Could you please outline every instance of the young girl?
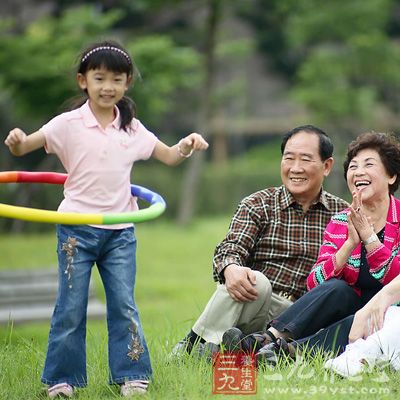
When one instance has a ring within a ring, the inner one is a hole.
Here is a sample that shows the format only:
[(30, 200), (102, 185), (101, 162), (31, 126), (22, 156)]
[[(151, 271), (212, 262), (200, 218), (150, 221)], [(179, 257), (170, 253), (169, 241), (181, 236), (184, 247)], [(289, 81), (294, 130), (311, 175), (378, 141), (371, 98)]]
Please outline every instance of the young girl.
[(400, 276), (398, 276), (385, 286), (361, 309), (355, 314), (354, 319), (349, 335), (349, 339), (351, 343), (346, 346), (346, 350), (336, 358), (330, 359), (325, 362), (325, 368), (329, 369), (344, 377), (350, 377), (355, 376), (376, 366), (380, 367), (389, 365), (394, 371), (400, 371), (400, 309), (399, 305), (400, 299)]
[[(204, 150), (209, 146), (200, 134), (192, 133), (171, 147), (164, 144), (135, 118), (133, 102), (124, 96), (133, 78), (133, 62), (126, 50), (117, 43), (108, 41), (94, 44), (81, 54), (77, 75), (77, 82), (88, 98), (80, 107), (55, 117), (39, 130), (27, 136), (20, 128), (12, 129), (4, 142), (14, 155), (20, 156), (44, 146), (46, 151), (57, 155), (68, 173), (64, 188), (64, 198), (59, 207), (61, 212), (102, 213), (129, 212), (137, 209), (137, 204), (130, 192), (130, 175), (133, 162), (153, 157), (170, 166), (177, 165), (192, 154), (193, 150)], [(120, 384), (122, 397), (145, 393), (152, 373), (148, 350), (134, 299), (136, 242), (132, 223), (105, 226), (57, 225), (59, 274), (59, 289), (50, 329), (47, 355), (41, 382), (48, 384), (48, 394), (50, 398), (61, 396), (72, 397), (75, 387), (83, 387), (87, 385), (85, 341), (88, 289), (92, 265), (96, 263), (105, 289), (107, 305), (108, 340), (110, 383)]]
[(369, 370), (375, 366), (390, 366), (394, 371), (398, 371), (400, 367), (400, 308), (396, 306), (390, 306), (385, 313), (384, 324), (381, 329), (365, 338), (360, 338), (346, 346), (346, 350), (336, 358), (330, 359), (325, 362), (324, 367), (331, 370), (344, 377), (352, 377)]

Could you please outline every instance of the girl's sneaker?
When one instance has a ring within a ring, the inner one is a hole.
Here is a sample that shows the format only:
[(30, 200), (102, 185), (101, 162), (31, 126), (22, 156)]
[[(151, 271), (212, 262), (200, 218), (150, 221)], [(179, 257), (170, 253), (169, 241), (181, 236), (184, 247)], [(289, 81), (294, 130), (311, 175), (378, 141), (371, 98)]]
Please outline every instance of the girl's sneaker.
[(49, 387), (47, 391), (48, 393), (48, 397), (52, 399), (55, 398), (70, 398), (74, 395), (74, 390), (72, 386), (66, 383), (60, 383)]
[(343, 377), (352, 377), (372, 368), (381, 361), (383, 361), (383, 356), (382, 351), (378, 343), (370, 336), (365, 340), (361, 338), (346, 346), (346, 350), (336, 358), (327, 360), (324, 365), (324, 368), (329, 369), (342, 376)]
[(143, 380), (134, 380), (132, 381), (128, 381), (121, 385), (121, 395), (124, 397), (128, 397), (136, 395), (142, 395), (147, 393), (147, 389), (148, 387), (149, 381)]

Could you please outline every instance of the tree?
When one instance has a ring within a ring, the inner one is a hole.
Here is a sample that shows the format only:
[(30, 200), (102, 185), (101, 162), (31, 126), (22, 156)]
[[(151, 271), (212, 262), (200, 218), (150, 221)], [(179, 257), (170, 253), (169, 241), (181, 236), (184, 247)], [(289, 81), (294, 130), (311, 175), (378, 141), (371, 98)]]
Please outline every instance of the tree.
[[(206, 22), (204, 52), (203, 57), (204, 81), (200, 95), (200, 101), (197, 126), (197, 132), (207, 132), (212, 113), (212, 103), (215, 73), (215, 59), (216, 37), (221, 15), (222, 0), (208, 0), (208, 14)], [(190, 162), (187, 170), (182, 188), (181, 203), (179, 209), (178, 222), (185, 225), (193, 216), (200, 176), (205, 155), (201, 152), (193, 157)]]

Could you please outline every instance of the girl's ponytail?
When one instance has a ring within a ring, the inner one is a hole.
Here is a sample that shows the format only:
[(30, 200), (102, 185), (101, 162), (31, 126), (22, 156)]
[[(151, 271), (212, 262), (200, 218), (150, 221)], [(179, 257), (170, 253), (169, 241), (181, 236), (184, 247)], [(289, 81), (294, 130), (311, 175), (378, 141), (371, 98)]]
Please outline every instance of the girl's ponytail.
[(120, 129), (127, 131), (130, 124), (133, 118), (135, 117), (136, 113), (136, 106), (133, 100), (126, 96), (124, 96), (117, 104), (117, 106), (120, 112)]

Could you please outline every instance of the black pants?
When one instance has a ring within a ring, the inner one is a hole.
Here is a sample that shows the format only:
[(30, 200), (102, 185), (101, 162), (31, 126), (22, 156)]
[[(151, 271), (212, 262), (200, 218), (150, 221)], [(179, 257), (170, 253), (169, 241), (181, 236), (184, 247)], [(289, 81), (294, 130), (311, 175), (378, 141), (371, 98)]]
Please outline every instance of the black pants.
[(281, 332), (290, 332), (290, 339), (296, 339), (305, 338), (316, 333), (320, 330), (347, 317), (352, 315), (366, 304), (367, 300), (359, 297), (355, 292), (345, 281), (337, 279), (330, 279), (305, 294), (286, 310), (275, 319), (271, 321), (269, 325)]
[(332, 352), (336, 354), (343, 352), (348, 342), (349, 333), (354, 319), (354, 314), (347, 317), (308, 337), (297, 340), (293, 344), (304, 350), (306, 349), (312, 353), (310, 354), (322, 352)]

